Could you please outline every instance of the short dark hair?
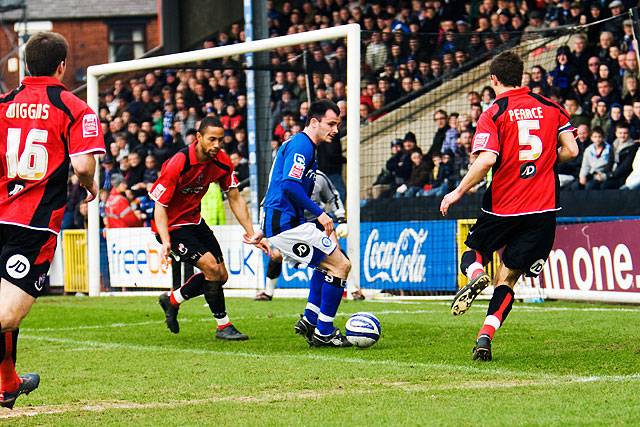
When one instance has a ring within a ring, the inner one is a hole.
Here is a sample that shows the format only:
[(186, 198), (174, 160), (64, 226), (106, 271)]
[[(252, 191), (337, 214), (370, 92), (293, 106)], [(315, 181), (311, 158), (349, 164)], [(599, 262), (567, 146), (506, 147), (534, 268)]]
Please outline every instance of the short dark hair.
[(205, 116), (200, 122), (200, 124), (198, 128), (198, 132), (203, 135), (207, 127), (211, 127), (224, 128), (224, 127), (222, 123), (218, 117)]
[(597, 126), (593, 128), (591, 132), (592, 134), (597, 133), (603, 136), (605, 135), (605, 133), (603, 129), (601, 127)]
[(333, 102), (329, 100), (321, 100), (313, 102), (310, 106), (307, 119), (304, 126), (309, 126), (311, 119), (316, 118), (319, 122), (329, 110), (333, 111), (338, 117), (340, 113), (339, 107)]
[(490, 63), (490, 74), (496, 76), (497, 80), (505, 86), (510, 87), (517, 87), (521, 85), (524, 65), (523, 62), (519, 56), (513, 52), (508, 51), (500, 54)]
[(56, 70), (60, 63), (66, 60), (68, 48), (68, 44), (66, 40), (62, 35), (52, 32), (40, 32), (31, 36), (25, 46), (25, 57), (29, 73), (33, 76), (51, 76), (55, 74)]

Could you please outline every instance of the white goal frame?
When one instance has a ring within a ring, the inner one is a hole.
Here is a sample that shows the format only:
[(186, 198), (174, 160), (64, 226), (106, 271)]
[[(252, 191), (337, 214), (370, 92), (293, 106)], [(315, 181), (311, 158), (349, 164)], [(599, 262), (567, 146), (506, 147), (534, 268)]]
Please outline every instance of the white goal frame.
[[(99, 77), (120, 73), (158, 68), (187, 63), (214, 59), (274, 49), (281, 47), (345, 38), (347, 43), (347, 182), (348, 244), (348, 256), (353, 259), (350, 280), (359, 281), (360, 275), (360, 121), (359, 114), (360, 92), (360, 27), (357, 23), (342, 26), (218, 47), (142, 59), (90, 66), (87, 70), (87, 101), (89, 106), (97, 112), (99, 108)], [(89, 204), (88, 215), (88, 232), (87, 237), (88, 259), (89, 296), (100, 296), (99, 197)], [(100, 172), (96, 167), (96, 178)]]

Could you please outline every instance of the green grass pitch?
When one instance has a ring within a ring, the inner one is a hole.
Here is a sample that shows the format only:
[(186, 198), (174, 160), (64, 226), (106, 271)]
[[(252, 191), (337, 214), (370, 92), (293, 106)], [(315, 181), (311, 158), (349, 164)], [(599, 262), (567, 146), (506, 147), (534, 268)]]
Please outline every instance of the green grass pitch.
[(565, 303), (516, 304), (504, 327), (496, 334), (493, 363), (471, 361), (472, 342), (485, 314), (486, 303), (480, 302), (461, 318), (452, 317), (445, 302), (394, 303), (344, 302), (337, 323), (343, 326), (348, 314), (366, 310), (377, 314), (383, 327), (383, 339), (371, 349), (311, 349), (292, 329), (305, 301), (279, 299), (267, 303), (241, 299), (228, 299), (228, 311), (238, 328), (252, 337), (248, 342), (223, 342), (213, 339), (213, 320), (202, 298), (185, 303), (180, 314), (181, 334), (172, 336), (163, 324), (163, 314), (154, 297), (98, 298), (53, 297), (40, 299), (20, 330), (18, 372), (38, 371), (42, 377), (40, 388), (29, 396), (22, 396), (13, 411), (0, 409), (0, 425), (166, 426), (303, 425), (332, 426), (359, 425), (507, 425), (637, 425), (640, 419), (640, 309), (631, 306), (597, 305)]

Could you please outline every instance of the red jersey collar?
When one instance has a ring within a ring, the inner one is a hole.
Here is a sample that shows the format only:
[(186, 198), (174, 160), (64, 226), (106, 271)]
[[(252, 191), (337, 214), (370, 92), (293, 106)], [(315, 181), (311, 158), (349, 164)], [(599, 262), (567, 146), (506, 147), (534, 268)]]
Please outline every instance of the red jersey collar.
[(196, 146), (198, 142), (196, 140), (195, 142), (188, 146), (189, 162), (191, 164), (196, 164), (200, 163), (197, 158), (197, 156), (195, 150), (195, 146)]
[(509, 90), (501, 94), (496, 97), (496, 100), (499, 99), (510, 96), (528, 94), (530, 90), (527, 86), (523, 86), (515, 89)]
[(28, 76), (23, 79), (22, 84), (29, 86), (30, 85), (37, 85), (56, 86), (60, 86), (66, 89), (63, 83), (55, 78), (47, 76)]

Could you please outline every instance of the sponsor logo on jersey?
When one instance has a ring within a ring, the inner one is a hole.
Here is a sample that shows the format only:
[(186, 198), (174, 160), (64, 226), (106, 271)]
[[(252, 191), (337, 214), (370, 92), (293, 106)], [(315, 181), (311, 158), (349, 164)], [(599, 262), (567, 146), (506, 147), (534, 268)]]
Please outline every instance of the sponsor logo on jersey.
[(527, 179), (531, 178), (536, 174), (537, 170), (535, 163), (531, 162), (528, 162), (523, 164), (520, 168), (520, 177), (523, 179)]
[(30, 263), (26, 257), (20, 254), (15, 254), (10, 257), (7, 261), (6, 266), (6, 270), (9, 275), (10, 276), (15, 279), (22, 279), (29, 273), (30, 269)]
[(304, 172), (305, 168), (303, 164), (294, 163), (288, 174), (289, 177), (296, 179), (302, 179)]
[(155, 200), (159, 200), (166, 191), (166, 186), (165, 188), (162, 184), (158, 183), (151, 193), (151, 197)]
[(11, 197), (17, 194), (23, 190), (24, 190), (25, 186), (24, 182), (20, 181), (13, 181), (9, 183), (7, 187), (8, 191), (8, 196)]
[(83, 137), (87, 138), (88, 137), (97, 137), (99, 134), (99, 123), (98, 118), (96, 114), (87, 114), (83, 116), (82, 126), (83, 132)]
[(44, 120), (48, 119), (49, 115), (50, 104), (40, 104), (18, 103), (11, 103), (7, 108), (5, 115), (8, 118), (12, 119), (16, 118), (23, 119), (40, 119)]
[(304, 155), (297, 153), (295, 153), (294, 156), (294, 163), (297, 164), (304, 166), (306, 165), (306, 161)]
[(488, 133), (477, 133), (474, 137), (473, 144), (473, 148), (474, 150), (482, 148), (485, 148), (489, 140), (490, 134)]

